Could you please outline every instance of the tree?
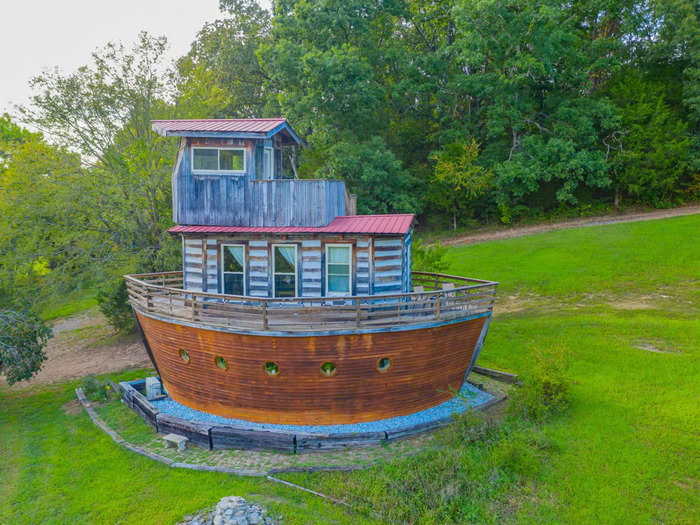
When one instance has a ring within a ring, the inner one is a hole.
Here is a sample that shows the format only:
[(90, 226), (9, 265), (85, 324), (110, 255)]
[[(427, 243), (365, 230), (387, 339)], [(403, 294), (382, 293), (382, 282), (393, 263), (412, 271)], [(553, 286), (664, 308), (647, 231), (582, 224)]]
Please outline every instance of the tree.
[[(198, 76), (210, 75), (210, 87), (216, 87), (227, 100), (209, 113), (214, 117), (243, 118), (271, 116), (275, 109), (267, 110), (265, 105), (273, 101), (266, 96), (265, 87), (267, 76), (260, 63), (257, 54), (258, 48), (268, 40), (270, 27), (270, 13), (253, 0), (221, 0), (220, 5), (221, 9), (229, 17), (208, 23), (201, 29), (192, 45), (189, 53), (178, 61), (178, 70), (180, 77), (186, 79)], [(197, 90), (188, 91), (196, 96)], [(201, 114), (191, 118), (202, 118)]]
[(611, 165), (615, 180), (616, 204), (618, 191), (636, 201), (655, 206), (669, 205), (691, 182), (691, 169), (690, 164), (691, 140), (687, 133), (687, 125), (666, 101), (666, 92), (679, 86), (671, 77), (660, 76), (660, 71), (656, 72), (653, 80), (646, 79), (636, 70), (627, 70), (614, 81), (609, 90), (610, 96), (622, 110), (622, 123), (620, 135), (609, 143), (611, 150)]
[(457, 215), (476, 199), (486, 194), (490, 189), (492, 182), (492, 173), (476, 163), (479, 153), (479, 145), (473, 137), (470, 143), (460, 142), (449, 144), (442, 150), (434, 154), (432, 158), (435, 162), (433, 181), (438, 187), (434, 189), (435, 200), (451, 212), (453, 231), (457, 230)]
[[(607, 99), (593, 94), (600, 83), (598, 76), (602, 66), (614, 69), (615, 61), (601, 59), (609, 56), (609, 46), (589, 46), (582, 38), (575, 7), (565, 7), (553, 0), (534, 2), (517, 2), (501, 0), (474, 2), (464, 0), (456, 10), (457, 37), (454, 45), (459, 48), (464, 71), (461, 88), (482, 100), (481, 116), (484, 130), (482, 158), (493, 167), (495, 176), (495, 198), (500, 205), (527, 203), (548, 207), (577, 203), (577, 192), (582, 188), (607, 188), (610, 183), (604, 153), (599, 149), (600, 140), (618, 128), (619, 118), (614, 107)], [(546, 198), (548, 194), (554, 195), (555, 199)]]
[(7, 113), (0, 116), (0, 170), (4, 169), (8, 160), (9, 154), (8, 147), (14, 144), (20, 144), (33, 139), (37, 139), (42, 136), (37, 133), (33, 133), (14, 122)]
[(29, 311), (2, 309), (0, 313), (0, 374), (4, 375), (10, 386), (20, 381), (29, 379), (40, 370), (42, 364), (46, 359), (46, 355), (43, 349), (52, 334), (51, 330), (45, 322)]
[(345, 180), (351, 193), (356, 193), (358, 197), (358, 213), (405, 213), (418, 211), (418, 201), (413, 196), (413, 181), (408, 173), (402, 169), (399, 162), (379, 137), (373, 137), (370, 141), (359, 143), (341, 142), (332, 147), (328, 153), (329, 159), (324, 167), (318, 172), (318, 176)]

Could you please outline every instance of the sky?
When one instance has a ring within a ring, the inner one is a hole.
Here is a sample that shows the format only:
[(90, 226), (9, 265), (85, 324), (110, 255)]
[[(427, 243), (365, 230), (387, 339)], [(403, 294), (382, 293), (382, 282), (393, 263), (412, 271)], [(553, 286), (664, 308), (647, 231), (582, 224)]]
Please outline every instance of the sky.
[(186, 53), (197, 33), (205, 23), (222, 17), (218, 10), (218, 0), (62, 0), (0, 0), (0, 104), (0, 114), (7, 111), (13, 114), (13, 105), (26, 103), (30, 94), (28, 80), (43, 70), (58, 66), (62, 72), (70, 72), (90, 61), (92, 51), (111, 41), (129, 43), (134, 42), (139, 32), (145, 30), (154, 35), (166, 35), (170, 43), (169, 55), (174, 59)]

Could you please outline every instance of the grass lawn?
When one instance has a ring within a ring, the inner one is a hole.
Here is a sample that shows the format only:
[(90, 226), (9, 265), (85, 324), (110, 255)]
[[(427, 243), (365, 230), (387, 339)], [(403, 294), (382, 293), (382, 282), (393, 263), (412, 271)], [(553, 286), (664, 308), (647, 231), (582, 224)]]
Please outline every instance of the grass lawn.
[(26, 396), (5, 390), (0, 391), (0, 524), (66, 523), (105, 524), (157, 524), (174, 523), (187, 514), (214, 504), (226, 495), (242, 495), (267, 507), (273, 515), (283, 514), (285, 523), (355, 523), (368, 521), (363, 517), (349, 514), (322, 499), (258, 478), (246, 478), (224, 474), (173, 469), (123, 449), (112, 442), (109, 437), (93, 425), (84, 411), (77, 408), (73, 389), (77, 384), (63, 384)]
[(266, 481), (211, 473), (174, 470), (121, 449), (91, 423), (84, 412), (66, 413), (63, 406), (73, 399), (72, 385), (64, 384), (22, 397), (16, 392), (0, 391), (0, 523), (169, 523), (228, 494), (248, 497), (285, 516), (285, 523), (358, 523), (373, 512), (383, 521), (424, 523), (505, 522), (604, 523), (700, 523), (700, 366), (697, 359), (700, 336), (700, 241), (700, 216), (554, 232), (449, 250), (450, 273), (500, 280), (503, 300), (508, 296), (536, 297), (525, 309), (496, 315), (479, 363), (527, 375), (538, 352), (561, 351), (569, 358), (573, 400), (569, 411), (540, 426), (513, 419), (473, 441), (456, 426), (441, 435), (445, 447), (409, 457), (398, 457), (376, 468), (352, 473), (285, 474), (281, 477), (349, 501), (361, 512), (352, 515), (319, 499)]

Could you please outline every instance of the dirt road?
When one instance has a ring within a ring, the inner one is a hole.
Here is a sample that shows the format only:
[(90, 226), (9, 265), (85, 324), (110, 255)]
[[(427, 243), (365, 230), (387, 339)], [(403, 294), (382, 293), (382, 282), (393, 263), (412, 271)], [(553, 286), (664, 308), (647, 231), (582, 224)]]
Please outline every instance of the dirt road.
[(46, 351), (48, 359), (44, 363), (40, 372), (30, 382), (21, 382), (13, 386), (13, 391), (29, 387), (80, 378), (90, 374), (98, 374), (118, 371), (130, 368), (145, 368), (153, 367), (138, 335), (120, 336), (114, 333), (104, 317), (97, 311), (91, 310), (80, 314), (59, 320), (53, 326), (54, 336), (47, 344)]
[(474, 244), (493, 240), (520, 237), (533, 234), (551, 231), (611, 224), (643, 221), (673, 217), (700, 214), (700, 205), (691, 206), (646, 212), (635, 212), (595, 217), (574, 219), (566, 221), (548, 224), (509, 228), (465, 235), (440, 240), (440, 244), (444, 246), (450, 246)]

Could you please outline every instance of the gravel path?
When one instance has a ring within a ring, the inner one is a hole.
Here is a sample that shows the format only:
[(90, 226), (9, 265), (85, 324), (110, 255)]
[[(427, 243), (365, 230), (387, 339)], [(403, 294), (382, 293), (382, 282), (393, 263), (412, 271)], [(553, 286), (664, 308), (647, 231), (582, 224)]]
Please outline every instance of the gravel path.
[(561, 222), (541, 224), (531, 226), (517, 227), (460, 236), (440, 240), (440, 244), (444, 246), (464, 245), (473, 244), (495, 240), (519, 237), (545, 232), (584, 227), (651, 220), (690, 215), (700, 214), (700, 205), (645, 212), (638, 212), (574, 219)]

